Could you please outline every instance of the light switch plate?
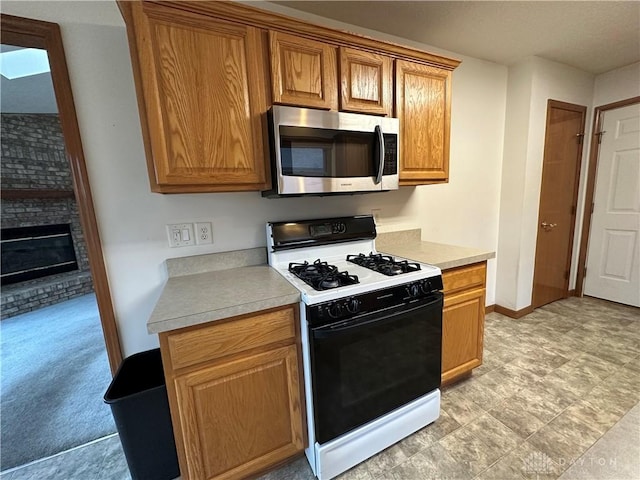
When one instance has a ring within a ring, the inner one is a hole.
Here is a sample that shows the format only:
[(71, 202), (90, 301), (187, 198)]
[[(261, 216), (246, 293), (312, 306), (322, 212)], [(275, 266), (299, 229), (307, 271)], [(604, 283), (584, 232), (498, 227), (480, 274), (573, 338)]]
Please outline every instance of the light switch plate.
[(170, 247), (182, 247), (195, 245), (194, 226), (192, 223), (182, 223), (178, 224), (167, 224), (166, 227)]

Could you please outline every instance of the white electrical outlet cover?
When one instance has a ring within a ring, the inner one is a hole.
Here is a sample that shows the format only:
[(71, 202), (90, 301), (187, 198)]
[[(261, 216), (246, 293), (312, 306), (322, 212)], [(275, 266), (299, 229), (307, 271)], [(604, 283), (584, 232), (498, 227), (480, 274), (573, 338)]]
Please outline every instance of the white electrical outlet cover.
[(195, 239), (197, 245), (209, 244), (213, 244), (212, 228), (212, 224), (209, 222), (200, 222), (195, 224)]

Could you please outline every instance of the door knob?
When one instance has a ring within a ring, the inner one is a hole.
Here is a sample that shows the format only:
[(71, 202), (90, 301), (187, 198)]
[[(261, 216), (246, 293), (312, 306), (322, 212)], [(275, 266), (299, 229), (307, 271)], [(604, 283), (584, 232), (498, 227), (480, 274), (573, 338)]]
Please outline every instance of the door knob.
[(544, 231), (549, 231), (557, 226), (557, 223), (548, 223), (543, 221), (541, 224), (541, 226), (546, 230)]

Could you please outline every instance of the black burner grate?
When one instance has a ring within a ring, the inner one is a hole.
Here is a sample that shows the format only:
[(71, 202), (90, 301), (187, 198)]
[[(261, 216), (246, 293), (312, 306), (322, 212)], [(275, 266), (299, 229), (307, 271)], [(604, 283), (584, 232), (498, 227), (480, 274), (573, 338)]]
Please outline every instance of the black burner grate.
[(290, 263), (288, 270), (313, 288), (320, 291), (359, 283), (358, 277), (354, 275), (349, 275), (348, 272), (339, 272), (337, 267), (329, 264), (318, 259), (312, 263), (307, 262), (301, 263)]
[(352, 263), (388, 276), (392, 276), (421, 270), (420, 264), (409, 262), (406, 260), (396, 260), (391, 256), (387, 255), (370, 253), (369, 255), (362, 254), (354, 255), (348, 255), (346, 260)]

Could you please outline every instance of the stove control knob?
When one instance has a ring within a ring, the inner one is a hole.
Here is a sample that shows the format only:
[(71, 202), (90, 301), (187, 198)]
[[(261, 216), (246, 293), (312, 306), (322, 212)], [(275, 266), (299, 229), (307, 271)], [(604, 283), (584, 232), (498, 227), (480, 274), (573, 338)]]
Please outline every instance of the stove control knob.
[(433, 289), (429, 280), (424, 280), (420, 285), (420, 287), (423, 293), (427, 294), (431, 292)]
[(412, 284), (407, 287), (407, 291), (410, 297), (415, 297), (419, 295), (420, 293), (420, 288), (419, 284), (415, 283), (413, 284)]
[(360, 307), (361, 302), (358, 300), (354, 298), (355, 299), (349, 299), (345, 304), (346, 308), (349, 313), (354, 314), (358, 312)]
[(343, 309), (342, 305), (337, 302), (336, 302), (329, 304), (326, 308), (328, 313), (331, 318), (336, 319), (340, 318), (343, 312)]

